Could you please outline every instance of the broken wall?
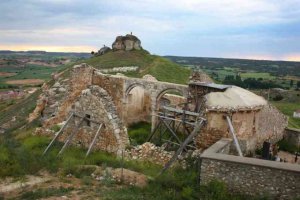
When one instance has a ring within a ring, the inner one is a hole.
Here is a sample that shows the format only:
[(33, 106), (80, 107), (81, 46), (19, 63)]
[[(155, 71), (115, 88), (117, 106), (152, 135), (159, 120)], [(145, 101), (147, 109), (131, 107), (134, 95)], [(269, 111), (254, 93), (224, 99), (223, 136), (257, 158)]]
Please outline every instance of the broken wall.
[(76, 115), (75, 120), (72, 120), (67, 126), (65, 132), (59, 140), (63, 141), (74, 131), (74, 127), (81, 121), (81, 117), (87, 117), (93, 121), (84, 120), (80, 127), (78, 132), (73, 140), (73, 144), (88, 148), (94, 137), (100, 125), (100, 124), (104, 124), (93, 148), (98, 150), (102, 150), (113, 153), (120, 153), (129, 143), (129, 141), (126, 128), (123, 124), (121, 120), (118, 116), (116, 108), (112, 100), (112, 97), (103, 89), (98, 86), (91, 86), (87, 89), (83, 90), (78, 100), (74, 105), (72, 110)]
[(84, 64), (76, 65), (71, 69), (71, 74), (69, 79), (65, 79), (59, 78), (51, 88), (43, 92), (40, 99), (44, 99), (46, 105), (45, 105), (43, 110), (38, 109), (38, 106), (34, 112), (41, 112), (44, 120), (43, 125), (45, 127), (50, 127), (56, 124), (60, 123), (66, 119), (71, 109), (71, 107), (80, 95), (82, 90), (86, 89), (92, 82), (92, 74), (94, 69), (86, 64), (82, 63)]

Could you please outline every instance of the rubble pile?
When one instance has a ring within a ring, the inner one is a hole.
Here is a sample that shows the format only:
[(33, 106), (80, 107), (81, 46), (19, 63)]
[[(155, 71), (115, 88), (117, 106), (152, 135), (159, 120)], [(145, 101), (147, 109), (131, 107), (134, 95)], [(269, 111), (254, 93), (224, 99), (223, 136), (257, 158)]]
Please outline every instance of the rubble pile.
[(144, 144), (136, 146), (131, 149), (127, 149), (125, 153), (125, 156), (127, 159), (140, 160), (148, 161), (156, 164), (164, 166), (172, 157), (174, 153), (175, 152), (171, 152), (165, 151), (163, 147), (159, 147), (149, 142), (144, 143)]

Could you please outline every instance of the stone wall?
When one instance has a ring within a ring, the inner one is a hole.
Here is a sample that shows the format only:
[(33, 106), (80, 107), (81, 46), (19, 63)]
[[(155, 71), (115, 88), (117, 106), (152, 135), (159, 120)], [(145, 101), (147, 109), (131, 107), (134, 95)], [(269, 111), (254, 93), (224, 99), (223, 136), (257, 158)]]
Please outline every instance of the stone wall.
[(196, 143), (199, 148), (207, 148), (219, 140), (224, 137), (228, 138), (232, 136), (229, 132), (229, 127), (225, 117), (227, 115), (231, 115), (232, 124), (235, 130), (236, 135), (239, 140), (242, 149), (244, 153), (247, 153), (253, 151), (258, 148), (261, 148), (264, 141), (269, 141), (274, 144), (283, 138), (284, 130), (287, 125), (287, 117), (280, 112), (275, 108), (269, 104), (260, 109), (252, 110), (244, 110), (232, 112), (232, 111), (225, 112), (221, 111), (210, 111), (206, 113), (207, 122), (206, 126), (196, 138)]
[(85, 120), (81, 125), (78, 133), (73, 140), (73, 144), (79, 145), (87, 148), (92, 141), (101, 123), (104, 124), (102, 128), (94, 146), (94, 149), (103, 150), (109, 152), (115, 153), (119, 153), (124, 150), (127, 145), (129, 145), (129, 141), (126, 128), (118, 116), (115, 106), (112, 99), (106, 91), (98, 86), (89, 86), (88, 89), (83, 90), (78, 100), (74, 105), (72, 112), (76, 114), (75, 120), (71, 121), (67, 126), (66, 130), (60, 140), (64, 141), (68, 135), (70, 135), (74, 130), (74, 128), (81, 120), (80, 116), (89, 118), (94, 121), (89, 121)]
[(117, 110), (119, 117), (125, 121), (123, 117), (125, 103), (124, 98), (124, 94), (125, 80), (123, 76), (117, 76), (105, 75), (103, 74), (99, 71), (95, 71), (93, 75), (92, 82), (93, 85), (97, 85), (99, 86), (108, 92), (108, 93), (112, 98)]
[[(161, 97), (165, 94), (170, 91), (177, 91), (187, 98), (188, 92), (188, 87), (185, 85), (176, 84), (164, 82), (159, 82), (148, 76), (144, 79), (124, 77), (126, 76), (104, 74), (97, 70), (95, 70), (93, 74), (92, 83), (94, 85), (98, 85), (103, 88), (109, 93), (113, 100), (119, 115), (126, 125), (127, 124), (137, 121), (135, 119), (142, 119), (139, 121), (150, 121), (149, 117), (146, 118), (145, 115), (156, 114), (158, 107), (158, 103)], [(143, 88), (145, 92), (144, 99), (143, 111), (139, 113), (135, 112), (134, 119), (129, 118), (133, 116), (127, 113), (131, 112), (130, 107), (133, 108), (132, 106), (128, 104), (130, 93), (133, 90), (138, 87)], [(151, 116), (152, 127), (154, 127), (156, 121), (154, 116)], [(127, 110), (127, 106), (129, 107)]]
[(300, 129), (286, 128), (284, 134), (284, 139), (288, 141), (291, 144), (298, 147), (299, 149), (300, 145)]
[(263, 160), (252, 158), (241, 157), (225, 154), (227, 150), (223, 153), (219, 152), (228, 147), (232, 141), (228, 139), (222, 139), (205, 151), (201, 156), (201, 169), (200, 178), (201, 184), (206, 184), (213, 180), (218, 180), (224, 182), (231, 191), (238, 193), (242, 193), (250, 195), (267, 195), (275, 199), (295, 199), (300, 197), (300, 169), (299, 165), (272, 161)]
[(42, 110), (42, 116), (44, 120), (43, 126), (50, 127), (56, 124), (60, 123), (66, 119), (71, 109), (71, 107), (75, 102), (81, 93), (81, 91), (87, 88), (92, 82), (92, 76), (94, 69), (86, 64), (82, 64), (74, 66), (71, 71), (71, 75), (69, 79), (63, 79), (59, 78), (51, 88), (43, 92), (40, 98), (46, 99), (46, 104), (44, 110)]

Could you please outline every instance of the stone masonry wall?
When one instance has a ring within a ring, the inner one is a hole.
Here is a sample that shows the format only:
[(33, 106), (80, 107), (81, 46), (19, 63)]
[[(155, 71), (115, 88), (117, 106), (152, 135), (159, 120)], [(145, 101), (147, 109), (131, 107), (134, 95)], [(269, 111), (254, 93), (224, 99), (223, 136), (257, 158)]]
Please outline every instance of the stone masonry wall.
[[(254, 144), (256, 148), (261, 148), (263, 144), (263, 142), (267, 140), (271, 142), (271, 143), (275, 143), (282, 139), (284, 134), (285, 128), (287, 127), (288, 123), (288, 118), (273, 106), (271, 104), (267, 104), (269, 105), (264, 106), (261, 112), (257, 113), (255, 117), (255, 128), (256, 126), (255, 133), (255, 140), (251, 145), (251, 140), (248, 145), (254, 146)], [(253, 149), (255, 147), (249, 147)]]
[(291, 144), (298, 147), (299, 149), (300, 145), (300, 129), (298, 129), (286, 128), (284, 134), (284, 139), (288, 141)]
[(123, 118), (123, 115), (125, 102), (123, 101), (124, 97), (124, 87), (125, 81), (124, 77), (120, 76), (121, 77), (105, 75), (103, 74), (99, 71), (95, 71), (93, 76), (92, 83), (93, 85), (97, 85), (106, 90), (108, 93), (112, 98), (117, 110), (119, 117), (125, 121)]
[[(128, 135), (127, 134), (127, 130), (118, 116), (116, 108), (111, 98), (106, 91), (98, 86), (91, 86), (87, 89), (83, 90), (78, 101), (74, 105), (73, 111), (76, 115), (81, 116), (88, 116), (92, 121), (91, 122), (85, 121), (81, 124), (79, 131), (76, 136), (73, 140), (73, 144), (79, 145), (87, 148), (92, 141), (99, 127), (100, 123), (103, 123), (103, 126), (98, 137), (94, 146), (94, 149), (104, 150), (105, 151), (119, 154), (129, 143)], [(66, 137), (72, 133), (74, 128), (79, 122), (81, 120), (80, 117), (76, 117), (67, 127), (66, 133), (60, 138), (63, 142)]]
[(43, 111), (45, 120), (43, 124), (44, 127), (50, 127), (58, 123), (60, 123), (66, 119), (71, 109), (71, 107), (78, 98), (82, 90), (86, 89), (90, 84), (91, 86), (92, 80), (93, 68), (84, 63), (79, 65), (75, 65), (72, 69), (70, 79), (61, 80), (57, 80), (56, 82), (49, 90), (45, 91), (43, 95), (47, 102), (44, 110)]
[[(284, 132), (284, 130), (287, 125), (287, 118), (275, 108), (272, 105), (268, 104), (260, 110), (248, 110), (232, 112), (231, 115), (232, 122), (237, 138), (239, 139), (242, 150), (246, 153), (253, 151), (258, 148), (261, 148), (264, 141), (270, 141), (271, 143), (275, 143), (282, 139)], [(207, 148), (222, 138), (231, 138), (231, 134), (229, 132), (229, 127), (225, 117), (223, 117), (231, 113), (223, 112), (211, 111), (206, 113), (207, 121), (207, 125), (195, 139), (196, 143), (199, 148)]]
[(241, 193), (258, 196), (268, 195), (273, 199), (295, 199), (300, 197), (300, 169), (299, 165), (258, 159), (235, 156), (218, 153), (222, 148), (226, 148), (231, 141), (227, 139), (222, 139), (204, 152), (201, 156), (201, 169), (200, 178), (201, 184), (206, 184), (213, 180), (218, 180), (224, 182), (230, 190), (236, 193)]

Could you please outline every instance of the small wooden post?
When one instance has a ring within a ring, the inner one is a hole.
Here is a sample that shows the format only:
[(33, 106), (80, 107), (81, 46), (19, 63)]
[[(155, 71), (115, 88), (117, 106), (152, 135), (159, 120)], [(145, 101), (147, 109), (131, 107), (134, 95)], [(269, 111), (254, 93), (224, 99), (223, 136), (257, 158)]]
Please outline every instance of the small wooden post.
[(93, 145), (94, 145), (99, 134), (103, 124), (101, 123), (92, 141), (87, 152), (85, 157), (87, 157), (90, 153), (90, 152), (92, 149)]

